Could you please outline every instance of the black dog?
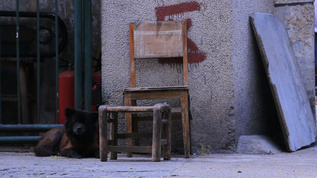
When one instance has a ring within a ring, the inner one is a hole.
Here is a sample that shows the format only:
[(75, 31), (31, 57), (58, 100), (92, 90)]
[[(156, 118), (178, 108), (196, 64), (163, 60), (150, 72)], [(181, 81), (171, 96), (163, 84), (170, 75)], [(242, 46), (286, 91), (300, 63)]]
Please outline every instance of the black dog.
[(70, 108), (66, 108), (65, 113), (66, 117), (66, 121), (64, 127), (52, 129), (44, 134), (37, 145), (34, 150), (36, 156), (42, 156), (61, 155), (67, 157), (77, 158), (88, 157), (99, 157), (99, 146), (98, 121), (98, 113), (92, 113), (84, 111), (75, 110)]

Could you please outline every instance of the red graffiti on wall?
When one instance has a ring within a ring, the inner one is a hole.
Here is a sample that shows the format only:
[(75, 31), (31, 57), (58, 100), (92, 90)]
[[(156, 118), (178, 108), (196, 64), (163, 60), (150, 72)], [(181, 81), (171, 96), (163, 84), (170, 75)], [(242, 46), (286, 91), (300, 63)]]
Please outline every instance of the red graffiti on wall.
[[(157, 21), (164, 21), (166, 16), (167, 17), (169, 18), (166, 20), (173, 20), (173, 15), (178, 15), (183, 14), (186, 12), (200, 11), (201, 7), (199, 3), (194, 1), (192, 2), (187, 2), (168, 6), (164, 6), (156, 7), (155, 9), (156, 11)], [(199, 63), (205, 60), (206, 58), (206, 54), (202, 51), (200, 51), (196, 44), (191, 39), (187, 38), (188, 54), (188, 62), (191, 63)], [(186, 19), (187, 25), (187, 32), (192, 26), (192, 21), (190, 18)], [(171, 63), (171, 60), (166, 59), (161, 59), (160, 62), (163, 63)], [(179, 63), (181, 63), (181, 59), (176, 61), (172, 60), (172, 61)]]

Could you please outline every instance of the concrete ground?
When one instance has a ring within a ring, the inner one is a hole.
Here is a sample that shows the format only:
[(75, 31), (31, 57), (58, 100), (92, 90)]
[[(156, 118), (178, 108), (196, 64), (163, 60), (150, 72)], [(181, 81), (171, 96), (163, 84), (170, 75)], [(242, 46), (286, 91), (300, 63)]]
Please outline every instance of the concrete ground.
[(6, 150), (0, 149), (0, 177), (302, 177), (317, 177), (317, 145), (291, 153), (282, 153), (262, 155), (234, 154), (213, 154), (202, 156), (193, 156), (187, 160), (181, 155), (173, 156), (171, 161), (151, 162), (151, 158), (145, 155), (138, 155), (132, 158), (127, 158), (123, 155), (119, 155), (118, 160), (111, 160), (107, 162), (100, 162), (99, 159), (92, 158), (84, 159), (74, 159), (54, 156), (52, 157), (35, 157), (33, 153), (29, 151), (13, 150), (15, 149)]

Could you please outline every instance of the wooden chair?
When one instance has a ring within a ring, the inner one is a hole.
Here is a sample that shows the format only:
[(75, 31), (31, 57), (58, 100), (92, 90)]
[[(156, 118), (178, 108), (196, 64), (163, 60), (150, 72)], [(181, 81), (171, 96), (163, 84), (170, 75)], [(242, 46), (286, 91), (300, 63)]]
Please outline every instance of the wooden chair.
[[(161, 146), (163, 147), (164, 159), (169, 161), (171, 158), (171, 109), (169, 105), (165, 104), (157, 104), (153, 106), (109, 106), (103, 105), (99, 107), (99, 121), (100, 143), (100, 157), (101, 161), (107, 161), (107, 155), (110, 150), (111, 154), (111, 159), (117, 159), (117, 152), (125, 152), (148, 153), (152, 153), (152, 161), (159, 162), (161, 157)], [(140, 133), (118, 133), (118, 112), (126, 112), (130, 113), (141, 112), (153, 112), (153, 123), (152, 142), (152, 146), (118, 146), (118, 139), (122, 139), (140, 137), (147, 136)], [(108, 141), (107, 128), (109, 122), (110, 124), (110, 138)]]
[[(187, 43), (186, 22), (178, 22), (173, 21), (169, 22), (145, 23), (130, 24), (130, 66), (131, 88), (124, 89), (124, 100), (125, 106), (133, 106), (137, 104), (137, 100), (160, 99), (175, 98), (181, 100), (181, 108), (172, 108), (172, 112), (176, 112), (181, 113), (182, 125), (183, 131), (184, 153), (186, 158), (190, 158), (190, 134), (189, 111), (189, 97), (188, 74), (187, 51)], [(163, 58), (173, 60), (178, 57), (182, 57), (183, 61), (183, 86), (143, 87), (136, 87), (135, 70), (135, 59), (150, 58)], [(137, 122), (143, 119), (127, 112), (126, 116), (127, 122), (127, 129), (129, 133), (138, 132), (138, 126)], [(132, 144), (132, 140), (128, 140), (128, 144)], [(173, 115), (172, 119), (174, 119)]]

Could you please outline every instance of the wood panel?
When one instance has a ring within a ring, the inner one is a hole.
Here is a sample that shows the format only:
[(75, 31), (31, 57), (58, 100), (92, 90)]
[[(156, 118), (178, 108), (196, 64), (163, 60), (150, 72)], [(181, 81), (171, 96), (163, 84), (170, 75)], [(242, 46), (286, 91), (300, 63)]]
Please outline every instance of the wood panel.
[(154, 99), (158, 99), (175, 98), (180, 98), (182, 93), (184, 93), (188, 94), (188, 91), (156, 91), (138, 92), (134, 92), (124, 91), (124, 95), (125, 94), (129, 93), (130, 95), (131, 100), (137, 100)]
[(272, 93), (274, 97), (276, 107), (279, 114), (279, 117), (287, 147), (289, 151), (295, 151), (305, 146), (307, 146), (315, 142), (316, 132), (315, 134), (316, 128), (315, 121), (308, 97), (301, 78), (294, 53), (289, 40), (287, 32), (283, 24), (274, 16), (270, 14), (256, 13), (250, 17), (251, 22), (253, 27), (256, 39), (260, 50), (265, 68), (270, 84)]
[(145, 23), (133, 24), (134, 32), (133, 36), (134, 40), (134, 58), (148, 58), (171, 57), (179, 57), (183, 56), (183, 41), (182, 26), (182, 22), (177, 22), (165, 22), (149, 23)]

